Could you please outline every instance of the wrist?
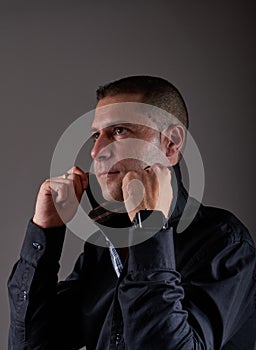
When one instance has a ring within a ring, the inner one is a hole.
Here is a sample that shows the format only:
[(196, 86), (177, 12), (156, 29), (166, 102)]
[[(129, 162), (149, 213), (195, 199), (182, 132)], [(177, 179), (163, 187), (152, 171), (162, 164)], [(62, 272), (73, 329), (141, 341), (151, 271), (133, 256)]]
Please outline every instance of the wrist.
[(53, 228), (57, 227), (55, 228), (61, 227), (66, 225), (60, 220), (52, 220), (54, 221), (47, 220), (43, 220), (38, 217), (35, 214), (32, 219), (32, 223), (33, 223), (40, 228), (44, 229)]
[(165, 216), (162, 211), (154, 210), (155, 211), (151, 210), (144, 209), (146, 210), (141, 210), (136, 213), (132, 221), (135, 228), (143, 229), (147, 228), (152, 229), (150, 228), (163, 229), (167, 229), (168, 227), (168, 220)]

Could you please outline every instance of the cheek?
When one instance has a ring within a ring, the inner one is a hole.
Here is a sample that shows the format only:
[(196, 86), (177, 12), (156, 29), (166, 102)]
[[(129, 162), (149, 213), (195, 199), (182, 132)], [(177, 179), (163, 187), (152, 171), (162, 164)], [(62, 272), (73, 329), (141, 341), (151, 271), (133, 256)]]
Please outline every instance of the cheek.
[(124, 174), (128, 172), (129, 171), (133, 171), (131, 170), (137, 171), (135, 170), (140, 170), (146, 166), (144, 161), (139, 158), (143, 158), (144, 157), (137, 158), (139, 159), (127, 159), (120, 162), (121, 166), (121, 170), (123, 173)]
[(138, 145), (141, 147), (137, 147), (136, 143), (132, 144), (129, 146), (129, 150), (125, 149), (120, 149), (119, 153), (118, 154), (118, 163), (119, 161), (122, 167), (122, 170), (126, 171), (131, 170), (138, 170), (147, 165), (151, 162), (152, 157), (155, 152), (156, 154), (156, 150), (152, 149), (152, 144), (148, 143), (150, 142), (145, 142), (145, 143)]
[(150, 143), (146, 141), (141, 142), (141, 139), (139, 143), (136, 138), (134, 141), (130, 141), (118, 147), (116, 147), (115, 157), (118, 161), (123, 162), (127, 159), (127, 164), (129, 163), (136, 162), (139, 160), (143, 160), (146, 155), (150, 152), (150, 148), (152, 147)]

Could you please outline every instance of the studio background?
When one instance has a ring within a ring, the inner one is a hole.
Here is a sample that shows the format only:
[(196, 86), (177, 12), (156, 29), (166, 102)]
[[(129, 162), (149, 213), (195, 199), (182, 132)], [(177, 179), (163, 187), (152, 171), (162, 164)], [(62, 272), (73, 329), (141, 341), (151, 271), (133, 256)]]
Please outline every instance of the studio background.
[[(6, 283), (14, 263), (18, 258), (28, 220), (32, 217), (36, 195), (41, 182), (48, 177), (52, 154), (59, 138), (72, 121), (95, 107), (95, 91), (99, 85), (128, 75), (145, 74), (160, 76), (174, 83), (184, 96), (190, 115), (190, 130), (200, 150), (204, 164), (206, 179), (203, 203), (231, 210), (247, 227), (256, 240), (254, 194), (255, 165), (255, 64), (256, 60), (255, 39), (255, 1), (249, 1), (184, 1), (144, 0), (124, 2), (120, 1), (72, 1), (0, 1), (1, 77), (0, 91), (1, 135), (1, 266), (1, 278), (0, 349), (7, 349), (7, 337), (9, 321), (9, 313)], [(83, 241), (70, 232), (66, 237), (60, 278), (64, 278), (71, 270), (76, 258), (83, 246)]]

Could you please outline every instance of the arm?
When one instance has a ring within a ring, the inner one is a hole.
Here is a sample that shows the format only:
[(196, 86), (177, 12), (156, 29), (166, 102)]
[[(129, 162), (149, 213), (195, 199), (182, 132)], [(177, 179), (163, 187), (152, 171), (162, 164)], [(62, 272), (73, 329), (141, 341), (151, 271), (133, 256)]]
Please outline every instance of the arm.
[[(72, 341), (73, 346), (79, 347), (81, 343), (81, 336), (79, 333), (79, 327), (78, 306), (80, 287), (79, 274), (74, 271), (72, 280), (58, 283), (58, 279), (59, 261), (63, 244), (65, 232), (65, 226), (51, 229), (43, 229), (30, 222), (27, 231), (21, 252), (20, 259), (14, 267), (8, 282), (11, 316), (11, 322), (9, 334), (9, 350), (40, 349), (55, 349), (60, 348), (64, 349)], [(82, 254), (77, 265), (81, 264), (83, 258)]]
[[(158, 232), (150, 239), (140, 244), (130, 247), (130, 252), (128, 264), (128, 273), (120, 284), (118, 297), (124, 321), (124, 341), (128, 349), (218, 349), (225, 345), (252, 313), (255, 307), (254, 303), (255, 281), (253, 285), (253, 276), (255, 265), (255, 249), (250, 241), (242, 237), (234, 239), (235, 234), (231, 232), (213, 246), (208, 246), (209, 251), (205, 248), (198, 252), (189, 263), (190, 267), (183, 276), (177, 271), (175, 264), (172, 227)], [(149, 233), (149, 227), (142, 230), (135, 230), (134, 234), (141, 235)]]
[(59, 261), (63, 245), (65, 230), (64, 223), (68, 222), (75, 214), (83, 192), (88, 184), (88, 174), (74, 166), (66, 175), (46, 180), (41, 186), (37, 198), (35, 212), (33, 220), (29, 225), (21, 253), (20, 259), (14, 267), (8, 283), (11, 312), (11, 322), (9, 338), (9, 350), (28, 349), (55, 349), (60, 346), (60, 341), (65, 339), (63, 344), (67, 345), (73, 336), (79, 344), (79, 336), (75, 333), (80, 329), (76, 327), (78, 305), (79, 299), (77, 295), (79, 291), (79, 274), (71, 280), (62, 284), (58, 284)]
[[(250, 317), (255, 309), (254, 295), (255, 291), (255, 248), (247, 231), (241, 224), (231, 219), (230, 226), (225, 219), (221, 228), (213, 221), (213, 226), (209, 229), (209, 220), (205, 219), (203, 224), (198, 225), (185, 234), (191, 237), (200, 233), (204, 238), (201, 247), (190, 250), (190, 256), (189, 261), (184, 262), (187, 269), (177, 270), (175, 262), (173, 235), (172, 229), (160, 230), (154, 223), (158, 218), (154, 216), (151, 225), (143, 225), (143, 229), (137, 229), (133, 231), (134, 241), (144, 242), (130, 247), (127, 276), (124, 276), (119, 288), (119, 301), (124, 321), (124, 340), (128, 348), (135, 349), (157, 349), (160, 345), (160, 349), (219, 349), (230, 341), (230, 340)], [(155, 165), (150, 168), (158, 175), (159, 190), (155, 187), (156, 177), (151, 170), (131, 172), (126, 175), (123, 180), (123, 192), (124, 198), (129, 200), (126, 205), (131, 219), (140, 211), (144, 209), (159, 210), (166, 217), (166, 208), (170, 205), (167, 198), (172, 198), (171, 183), (165, 168), (159, 165)], [(136, 207), (135, 195), (138, 189), (128, 183), (133, 179), (139, 179), (144, 185), (144, 197), (140, 205)], [(253, 339), (253, 330), (250, 328), (250, 338)], [(210, 235), (201, 234), (207, 229)], [(186, 238), (182, 244), (188, 244)], [(220, 217), (216, 218), (219, 224)], [(175, 250), (175, 255), (180, 253)]]

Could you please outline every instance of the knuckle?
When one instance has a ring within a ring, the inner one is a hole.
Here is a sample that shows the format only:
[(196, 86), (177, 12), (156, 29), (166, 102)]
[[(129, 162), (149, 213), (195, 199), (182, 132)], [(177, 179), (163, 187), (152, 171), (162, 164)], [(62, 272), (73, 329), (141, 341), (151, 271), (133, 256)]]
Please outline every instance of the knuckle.
[(77, 175), (73, 173), (72, 173), (68, 175), (67, 180), (71, 180), (74, 181)]
[(163, 172), (165, 174), (169, 172), (168, 168), (165, 166), (159, 163), (157, 163), (153, 165), (153, 168), (155, 172)]
[(77, 166), (73, 166), (71, 169), (72, 174), (73, 173), (79, 170)]
[(159, 171), (161, 169), (161, 165), (158, 163), (156, 163), (152, 165), (152, 169), (155, 171)]
[(48, 187), (49, 184), (51, 179), (47, 179), (41, 184), (40, 189), (40, 190), (44, 190), (47, 186)]
[(71, 169), (72, 174), (73, 173), (80, 174), (82, 173), (82, 170), (77, 166), (73, 166)]
[(127, 172), (127, 173), (124, 178), (127, 178), (125, 179), (130, 180), (136, 177), (137, 174), (136, 171), (131, 171)]
[(65, 183), (70, 184), (71, 184), (77, 181), (79, 175), (78, 175), (74, 173), (69, 173), (68, 177), (65, 179)]

